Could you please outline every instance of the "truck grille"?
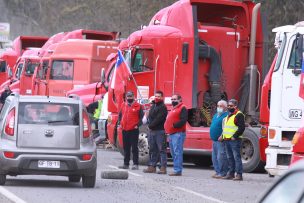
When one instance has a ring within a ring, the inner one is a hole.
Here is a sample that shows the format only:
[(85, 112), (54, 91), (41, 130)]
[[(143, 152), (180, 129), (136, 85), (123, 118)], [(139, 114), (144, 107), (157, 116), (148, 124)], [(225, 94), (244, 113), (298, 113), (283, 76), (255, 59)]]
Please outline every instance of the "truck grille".
[(278, 154), (277, 159), (277, 165), (281, 165), (288, 166), (290, 165), (291, 157), (291, 155), (287, 154)]

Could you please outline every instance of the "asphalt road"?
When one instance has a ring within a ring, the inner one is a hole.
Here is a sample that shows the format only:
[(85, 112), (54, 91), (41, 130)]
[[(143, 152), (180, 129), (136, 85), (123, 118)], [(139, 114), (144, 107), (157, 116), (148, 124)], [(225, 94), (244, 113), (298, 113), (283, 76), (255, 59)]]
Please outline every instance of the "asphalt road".
[[(199, 168), (191, 164), (185, 164), (183, 176), (179, 177), (171, 177), (167, 175), (149, 174), (145, 174), (141, 171), (146, 167), (141, 166), (139, 171), (129, 171), (129, 180), (117, 180), (101, 179), (100, 176), (101, 171), (110, 170), (117, 170), (116, 167), (122, 164), (122, 157), (117, 151), (100, 149), (98, 151), (98, 175), (95, 188), (91, 189), (83, 189), (81, 183), (69, 183), (66, 177), (40, 176), (24, 176), (10, 177), (9, 175), (5, 186), (0, 187), (0, 203), (4, 202), (37, 203), (67, 203), (84, 202), (88, 203), (113, 202), (212, 202), (256, 202), (261, 195), (275, 180), (274, 178), (269, 178), (267, 174), (244, 174), (244, 181), (240, 182), (212, 179), (211, 176), (213, 173), (212, 168)], [(167, 170), (172, 171), (171, 165)]]

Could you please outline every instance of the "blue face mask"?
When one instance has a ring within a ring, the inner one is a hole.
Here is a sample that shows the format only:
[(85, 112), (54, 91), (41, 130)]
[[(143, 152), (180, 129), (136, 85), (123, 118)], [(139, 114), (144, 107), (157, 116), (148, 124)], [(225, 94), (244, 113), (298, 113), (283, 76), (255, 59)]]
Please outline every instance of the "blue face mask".
[(217, 107), (217, 113), (222, 114), (223, 112), (223, 108), (219, 107)]

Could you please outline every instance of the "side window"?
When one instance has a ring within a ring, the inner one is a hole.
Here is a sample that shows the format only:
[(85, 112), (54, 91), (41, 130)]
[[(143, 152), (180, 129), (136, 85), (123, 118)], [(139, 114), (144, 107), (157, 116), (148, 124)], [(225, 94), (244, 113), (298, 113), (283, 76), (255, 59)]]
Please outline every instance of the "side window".
[(33, 75), (36, 67), (40, 64), (36, 63), (28, 62), (30, 63), (27, 63), (25, 70), (25, 74), (28, 75)]
[(0, 72), (6, 72), (6, 65), (7, 67), (6, 61), (0, 61)]
[(51, 69), (51, 72), (50, 79), (57, 80), (73, 80), (74, 62), (72, 61), (63, 61), (59, 60), (57, 61), (53, 61)]
[(297, 52), (296, 46), (297, 47), (296, 43), (296, 39), (293, 43), (292, 49), (288, 65), (288, 69), (301, 69), (300, 64), (301, 66), (300, 58), (298, 57), (296, 52)]
[(45, 80), (46, 78), (47, 72), (49, 61), (45, 60), (47, 61), (43, 61), (42, 66), (42, 67), (40, 66), (38, 70), (37, 77), (38, 78), (43, 79), (41, 80)]
[(292, 202), (298, 202), (303, 193), (304, 183), (303, 179), (304, 175), (303, 171), (299, 172), (295, 172), (290, 174), (280, 181), (267, 195), (261, 202), (264, 203), (272, 203), (277, 202), (275, 203)]
[(17, 68), (15, 76), (16, 78), (20, 79), (20, 76), (22, 72), (23, 67), (23, 63), (20, 63)]
[(134, 57), (132, 61), (131, 71), (134, 72), (144, 72), (153, 70), (154, 64), (154, 57), (153, 50), (149, 49), (137, 49)]

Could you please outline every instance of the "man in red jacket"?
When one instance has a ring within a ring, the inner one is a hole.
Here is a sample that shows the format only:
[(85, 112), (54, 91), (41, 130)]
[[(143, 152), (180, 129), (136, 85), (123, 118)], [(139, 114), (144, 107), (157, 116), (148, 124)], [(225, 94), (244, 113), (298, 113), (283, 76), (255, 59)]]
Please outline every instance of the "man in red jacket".
[(142, 106), (136, 101), (134, 97), (134, 93), (132, 91), (128, 91), (126, 94), (126, 100), (122, 105), (121, 112), (120, 110), (119, 117), (120, 125), (122, 129), (123, 138), (124, 158), (124, 164), (123, 166), (119, 166), (119, 168), (125, 169), (129, 169), (129, 164), (131, 152), (132, 147), (133, 163), (132, 170), (137, 170), (138, 168), (138, 156), (139, 158), (138, 150), (139, 128), (139, 127), (142, 123), (142, 119), (144, 114), (143, 111)]
[(182, 102), (182, 97), (178, 94), (174, 94), (171, 99), (173, 108), (168, 114), (166, 121), (164, 125), (166, 134), (169, 134), (169, 142), (170, 150), (173, 160), (173, 164), (174, 172), (168, 175), (173, 176), (181, 176), (183, 167), (182, 168), (183, 162), (183, 146), (186, 134), (185, 135), (186, 128), (186, 124), (188, 116), (188, 114), (187, 110), (185, 106)]

